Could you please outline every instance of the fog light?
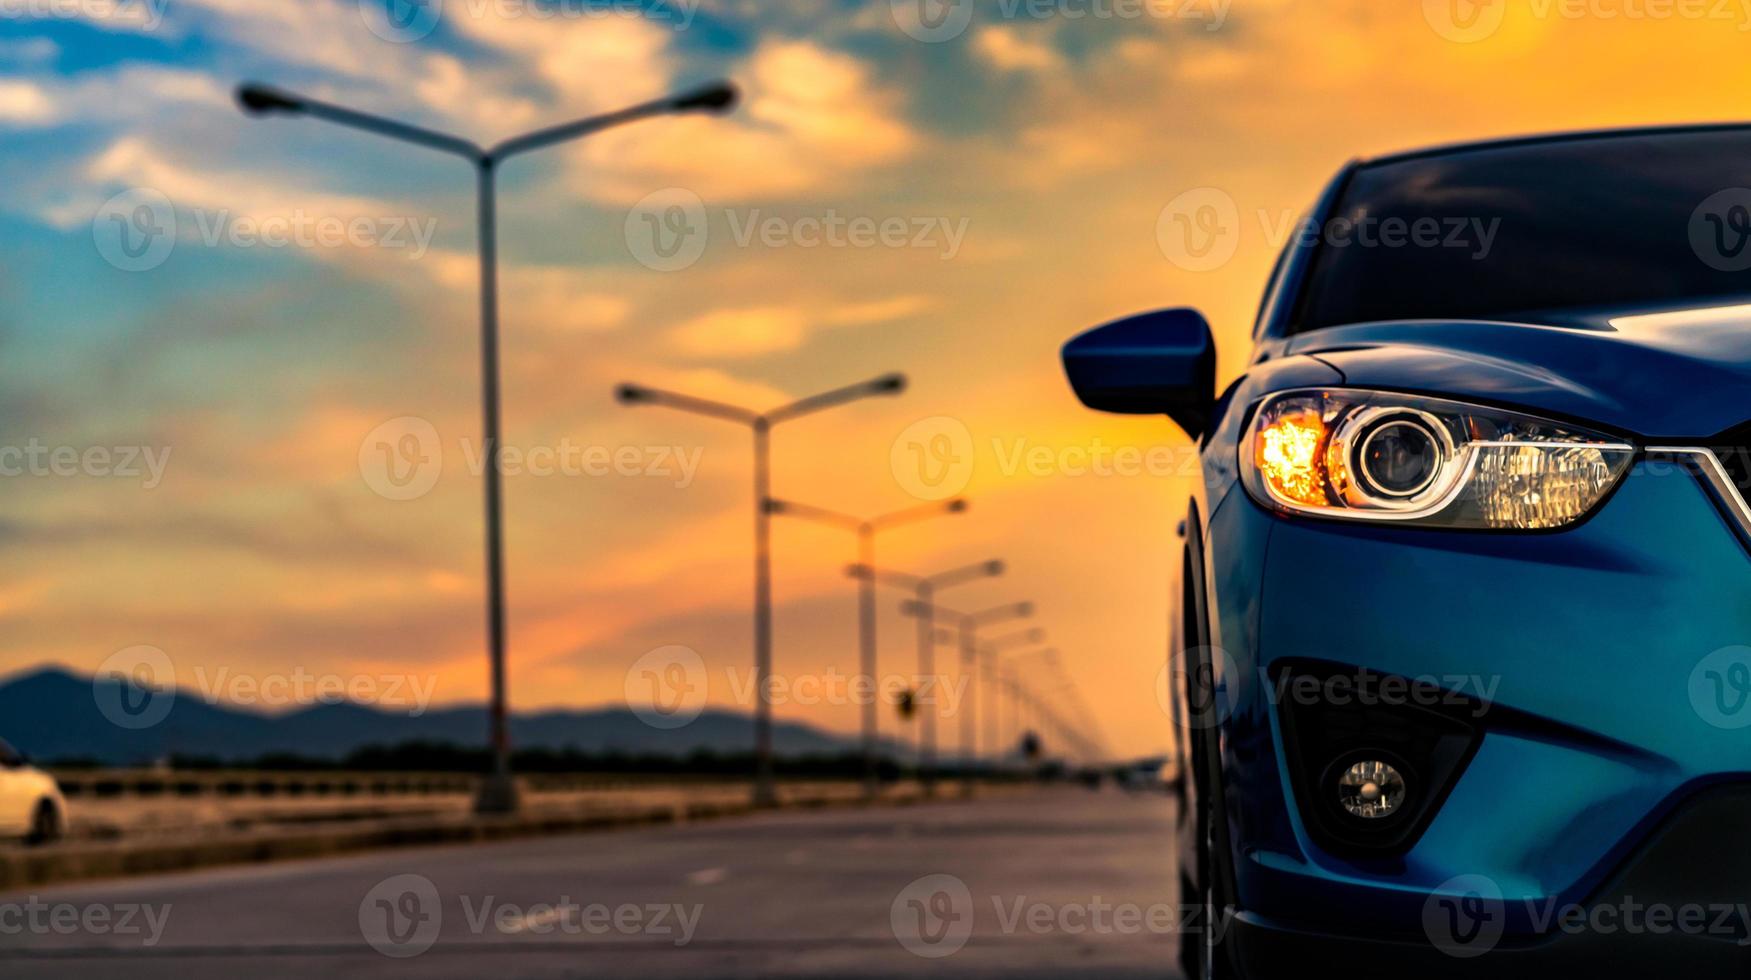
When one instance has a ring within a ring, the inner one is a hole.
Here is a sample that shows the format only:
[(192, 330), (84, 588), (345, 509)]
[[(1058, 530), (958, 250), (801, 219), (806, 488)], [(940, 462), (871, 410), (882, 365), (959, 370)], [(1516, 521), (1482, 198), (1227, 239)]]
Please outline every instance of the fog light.
[(1338, 779), (1338, 793), (1340, 802), (1347, 812), (1362, 819), (1378, 819), (1397, 813), (1405, 798), (1406, 790), (1404, 779), (1396, 768), (1383, 761), (1369, 760), (1358, 762), (1348, 767)]

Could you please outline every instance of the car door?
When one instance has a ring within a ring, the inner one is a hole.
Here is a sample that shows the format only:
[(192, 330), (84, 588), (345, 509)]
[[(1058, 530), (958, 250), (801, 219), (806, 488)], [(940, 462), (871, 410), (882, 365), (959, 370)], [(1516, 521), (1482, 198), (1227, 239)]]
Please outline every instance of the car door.
[(35, 801), (35, 780), (25, 767), (23, 757), (7, 743), (0, 739), (0, 836), (18, 836), (28, 831), (30, 810)]

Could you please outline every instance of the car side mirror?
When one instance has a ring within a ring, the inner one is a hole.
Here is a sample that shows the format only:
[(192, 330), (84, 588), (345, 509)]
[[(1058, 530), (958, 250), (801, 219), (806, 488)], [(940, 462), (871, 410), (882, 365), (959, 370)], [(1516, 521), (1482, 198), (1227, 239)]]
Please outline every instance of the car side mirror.
[(1215, 398), (1215, 344), (1209, 324), (1196, 309), (1178, 308), (1145, 313), (1110, 322), (1077, 336), (1063, 347), (1062, 357), (1068, 378), (1079, 399), (1090, 409), (1123, 414), (1167, 414), (1196, 440), (1207, 428)]

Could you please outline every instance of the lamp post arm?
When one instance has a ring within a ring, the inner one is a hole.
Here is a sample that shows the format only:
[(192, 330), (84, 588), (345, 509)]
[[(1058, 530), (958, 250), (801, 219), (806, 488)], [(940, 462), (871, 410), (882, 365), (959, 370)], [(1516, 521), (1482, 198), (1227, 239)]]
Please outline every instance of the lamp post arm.
[(276, 112), (292, 115), (307, 115), (352, 128), (461, 156), (479, 165), (487, 154), (477, 144), (463, 138), (314, 99), (274, 87), (252, 83), (239, 87), (238, 96), (246, 111), (256, 114)]
[(775, 498), (768, 502), (770, 513), (781, 516), (790, 516), (817, 523), (854, 531), (862, 529), (866, 524), (858, 518), (827, 509), (786, 499)]
[(772, 424), (776, 424), (852, 401), (883, 394), (897, 394), (905, 388), (904, 375), (890, 374), (878, 378), (807, 397), (765, 413), (766, 417)]
[(926, 504), (888, 513), (871, 519), (868, 523), (876, 530), (882, 530), (913, 523), (944, 515), (963, 513), (966, 509), (966, 501), (960, 497), (948, 501)]
[(663, 99), (608, 113), (550, 127), (502, 141), (485, 152), (497, 161), (548, 146), (577, 139), (617, 126), (647, 118), (672, 113), (672, 99)]
[(760, 420), (759, 414), (747, 409), (711, 400), (660, 389), (622, 383), (615, 391), (620, 401), (629, 404), (648, 404), (751, 426)]

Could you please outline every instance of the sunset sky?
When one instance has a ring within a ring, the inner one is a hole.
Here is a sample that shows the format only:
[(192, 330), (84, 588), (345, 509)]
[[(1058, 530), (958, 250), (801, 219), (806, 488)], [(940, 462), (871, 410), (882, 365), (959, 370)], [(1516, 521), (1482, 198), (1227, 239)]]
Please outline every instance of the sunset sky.
[[(581, 465), (507, 476), (512, 707), (621, 704), (628, 670), (647, 650), (692, 647), (709, 667), (711, 702), (730, 708), (750, 659), (750, 455), (747, 431), (706, 419), (614, 404), (613, 384), (633, 380), (760, 408), (896, 369), (913, 381), (903, 397), (859, 403), (776, 430), (775, 492), (861, 515), (912, 506), (944, 486), (921, 484), (916, 466), (958, 457), (971, 511), (884, 536), (881, 563), (919, 573), (1002, 556), (1011, 574), (952, 594), (968, 608), (1030, 598), (1116, 752), (1147, 753), (1173, 738), (1156, 700), (1185, 488), (1185, 438), (1166, 420), (1098, 416), (1079, 407), (1060, 376), (1057, 345), (1085, 326), (1155, 306), (1196, 305), (1217, 328), (1223, 386), (1241, 369), (1258, 292), (1290, 221), (1347, 158), (1426, 144), (1531, 131), (1751, 118), (1751, 8), (1710, 4), (1534, 2), (981, 0), (937, 39), (909, 1), (706, 0), (600, 10), (499, 0), (446, 0), (437, 22), (406, 29), (353, 0), (19, 1), (0, 16), (0, 241), (0, 447), (40, 451), (0, 478), (0, 673), (52, 662), (87, 672), (136, 644), (164, 649), (185, 685), (199, 672), (431, 677), (439, 703), (480, 700), (488, 690), (482, 620), (476, 281), (471, 173), (461, 161), (308, 120), (245, 118), (231, 100), (235, 83), (255, 79), (487, 142), (721, 76), (740, 83), (747, 101), (732, 117), (650, 121), (506, 165), (500, 203), (506, 444), (539, 471), (550, 450)], [(780, 520), (776, 535), (776, 672), (790, 679), (855, 668), (855, 593), (841, 571), (854, 552), (844, 532)], [(1208, 269), (1174, 246), (1170, 207), (1207, 187), (1235, 203), (1234, 257)], [(379, 447), (437, 445), (443, 469), (427, 492), (383, 482)], [(881, 603), (882, 673), (913, 670), (912, 630), (891, 593)], [(1085, 458), (1120, 447), (1163, 449), (1141, 473), (1084, 473)], [(783, 704), (778, 715), (853, 732), (855, 706)], [(136, 255), (130, 238), (173, 210), (174, 248)], [(678, 217), (703, 252), (669, 254), (650, 234)], [(44, 460), (97, 448), (116, 453), (61, 474)], [(273, 244), (254, 233), (285, 226), (327, 239)], [(620, 475), (581, 464), (625, 449)], [(135, 476), (110, 472), (132, 447), (143, 449)]]

